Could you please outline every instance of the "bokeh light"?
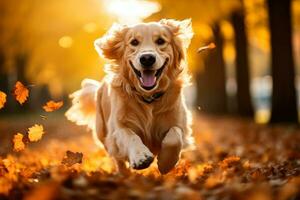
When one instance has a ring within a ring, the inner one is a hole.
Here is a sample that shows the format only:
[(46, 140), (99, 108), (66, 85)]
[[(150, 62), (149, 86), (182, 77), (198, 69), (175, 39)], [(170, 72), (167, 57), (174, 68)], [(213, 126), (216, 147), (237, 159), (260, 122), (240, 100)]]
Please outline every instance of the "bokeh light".
[(64, 36), (60, 38), (58, 42), (59, 44), (62, 48), (69, 48), (71, 47), (73, 43), (73, 39), (69, 36)]

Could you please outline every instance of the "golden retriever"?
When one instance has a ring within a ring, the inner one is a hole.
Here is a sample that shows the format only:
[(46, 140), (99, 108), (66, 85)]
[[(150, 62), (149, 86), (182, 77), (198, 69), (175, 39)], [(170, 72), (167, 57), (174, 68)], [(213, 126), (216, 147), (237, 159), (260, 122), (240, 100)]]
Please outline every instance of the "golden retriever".
[(128, 161), (132, 169), (143, 169), (148, 167), (157, 154), (158, 168), (162, 174), (169, 172), (176, 164), (180, 157), (180, 152), (194, 143), (191, 134), (191, 114), (186, 106), (183, 94), (183, 87), (189, 84), (190, 78), (187, 72), (186, 52), (191, 40), (193, 33), (190, 20), (179, 21), (170, 19), (164, 19), (158, 22), (142, 23), (130, 26), (114, 24), (103, 37), (95, 41), (95, 47), (98, 53), (110, 62), (106, 68), (107, 74), (100, 83), (86, 78), (82, 83), (82, 88), (71, 95), (73, 106), (65, 113), (68, 119), (75, 122), (79, 125), (88, 125), (93, 131), (93, 135), (96, 143), (103, 144), (108, 153), (114, 158), (120, 170), (125, 172), (126, 166), (124, 162)]

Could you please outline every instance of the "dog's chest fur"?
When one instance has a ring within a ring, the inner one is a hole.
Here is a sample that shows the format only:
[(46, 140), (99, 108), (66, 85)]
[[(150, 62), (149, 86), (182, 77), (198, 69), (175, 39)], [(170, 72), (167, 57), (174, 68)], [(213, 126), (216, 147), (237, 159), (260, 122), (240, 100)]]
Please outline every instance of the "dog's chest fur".
[(145, 145), (152, 151), (158, 151), (160, 147), (161, 142), (165, 135), (169, 130), (172, 127), (178, 124), (178, 115), (175, 109), (173, 109), (177, 100), (176, 99), (172, 102), (173, 106), (169, 102), (168, 107), (164, 106), (163, 103), (168, 96), (168, 93), (165, 96), (152, 103), (146, 103), (139, 99), (135, 98), (129, 98), (128, 103), (124, 102), (123, 106), (120, 109), (119, 113), (123, 114), (123, 117), (121, 117), (119, 123), (122, 123), (122, 126), (126, 127), (130, 127), (136, 134), (140, 136)]
[(115, 131), (113, 127), (118, 128), (126, 128), (130, 129), (138, 135), (140, 136), (143, 142), (151, 151), (155, 152), (159, 151), (161, 142), (165, 135), (171, 127), (180, 125), (180, 116), (181, 104), (180, 93), (174, 95), (174, 91), (167, 91), (165, 94), (155, 101), (151, 103), (146, 103), (138, 96), (130, 96), (121, 92), (117, 89), (111, 88), (109, 89), (105, 86), (100, 89), (102, 93), (101, 98), (102, 103), (101, 105), (104, 117), (104, 123), (106, 127), (112, 127), (112, 130), (106, 129), (105, 135), (110, 134), (109, 132)]

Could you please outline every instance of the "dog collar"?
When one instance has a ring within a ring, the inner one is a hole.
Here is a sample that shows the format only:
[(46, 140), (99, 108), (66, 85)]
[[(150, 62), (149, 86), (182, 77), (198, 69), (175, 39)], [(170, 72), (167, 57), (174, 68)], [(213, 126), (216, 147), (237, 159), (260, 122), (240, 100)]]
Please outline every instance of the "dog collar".
[(152, 96), (146, 97), (142, 96), (142, 100), (146, 103), (150, 104), (161, 97), (162, 96), (164, 95), (164, 92), (156, 92), (158, 93), (154, 93)]

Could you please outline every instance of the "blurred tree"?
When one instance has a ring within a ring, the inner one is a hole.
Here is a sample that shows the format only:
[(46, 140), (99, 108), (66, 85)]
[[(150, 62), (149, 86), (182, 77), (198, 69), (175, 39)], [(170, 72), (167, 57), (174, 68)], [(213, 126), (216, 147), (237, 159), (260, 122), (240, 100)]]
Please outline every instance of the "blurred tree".
[[(16, 80), (20, 80), (26, 84), (34, 84), (36, 89), (39, 85), (47, 85), (53, 98), (58, 98), (62, 96), (64, 92), (69, 92), (79, 87), (81, 81), (84, 77), (101, 78), (102, 73), (97, 54), (94, 49), (93, 42), (105, 32), (115, 19), (104, 12), (104, 1), (96, 0), (80, 1), (82, 0), (52, 0), (47, 2), (35, 0), (13, 0), (9, 1), (0, 1), (0, 46), (3, 51), (4, 62), (1, 68), (3, 75), (8, 77), (9, 89), (10, 92)], [(40, 90), (34, 90), (44, 93), (48, 90), (44, 88)], [(47, 96), (47, 94), (39, 94), (42, 96)], [(72, 77), (67, 75), (72, 73)]]
[[(232, 11), (240, 6), (240, 2), (237, 0), (212, 0), (208, 1), (204, 0), (199, 0), (183, 1), (176, 1), (176, 2), (169, 0), (160, 0), (162, 8), (160, 12), (149, 18), (149, 20), (155, 20), (163, 18), (174, 18), (176, 19), (193, 18), (193, 25), (195, 36), (189, 50), (189, 65), (191, 70), (194, 74), (197, 90), (197, 94), (196, 105), (200, 107), (201, 111), (205, 111), (210, 113), (221, 114), (227, 113), (226, 77), (225, 74), (225, 66), (223, 54), (223, 36), (220, 30), (220, 20), (229, 15)], [(200, 56), (196, 52), (197, 48), (202, 44), (206, 44), (212, 41), (215, 41), (217, 48), (207, 52)], [(207, 28), (207, 24), (213, 24), (212, 27)], [(172, 9), (170, 9), (170, 5), (172, 5)]]
[(231, 19), (235, 34), (234, 33), (235, 41), (235, 49), (236, 54), (235, 61), (236, 70), (237, 92), (236, 94), (237, 98), (237, 113), (242, 116), (253, 117), (254, 113), (252, 104), (251, 99), (249, 81), (250, 80), (249, 73), (248, 47), (248, 42), (246, 32), (244, 17), (244, 9), (242, 5), (241, 8), (236, 10), (232, 14)]
[(226, 86), (225, 65), (223, 55), (223, 39), (222, 37), (219, 23), (215, 23), (212, 28), (214, 36), (214, 40), (217, 48), (208, 53), (211, 55), (206, 56), (204, 63), (205, 63), (205, 70), (202, 72), (197, 74), (196, 78), (198, 94), (197, 92), (197, 105), (200, 106), (201, 110), (205, 112), (216, 114), (223, 114), (227, 113), (227, 105)]
[(3, 51), (0, 46), (0, 90), (5, 92), (6, 94), (8, 91), (8, 83), (7, 76), (4, 69), (4, 60), (5, 62), (4, 53)]
[(272, 0), (268, 0), (267, 2), (269, 14), (269, 21), (271, 36), (272, 67), (273, 89), (272, 100), (271, 123), (284, 122), (292, 122), (297, 123), (298, 121), (297, 102), (296, 98), (295, 81), (295, 73), (292, 47), (292, 43), (291, 10), (291, 0), (278, 1)]

